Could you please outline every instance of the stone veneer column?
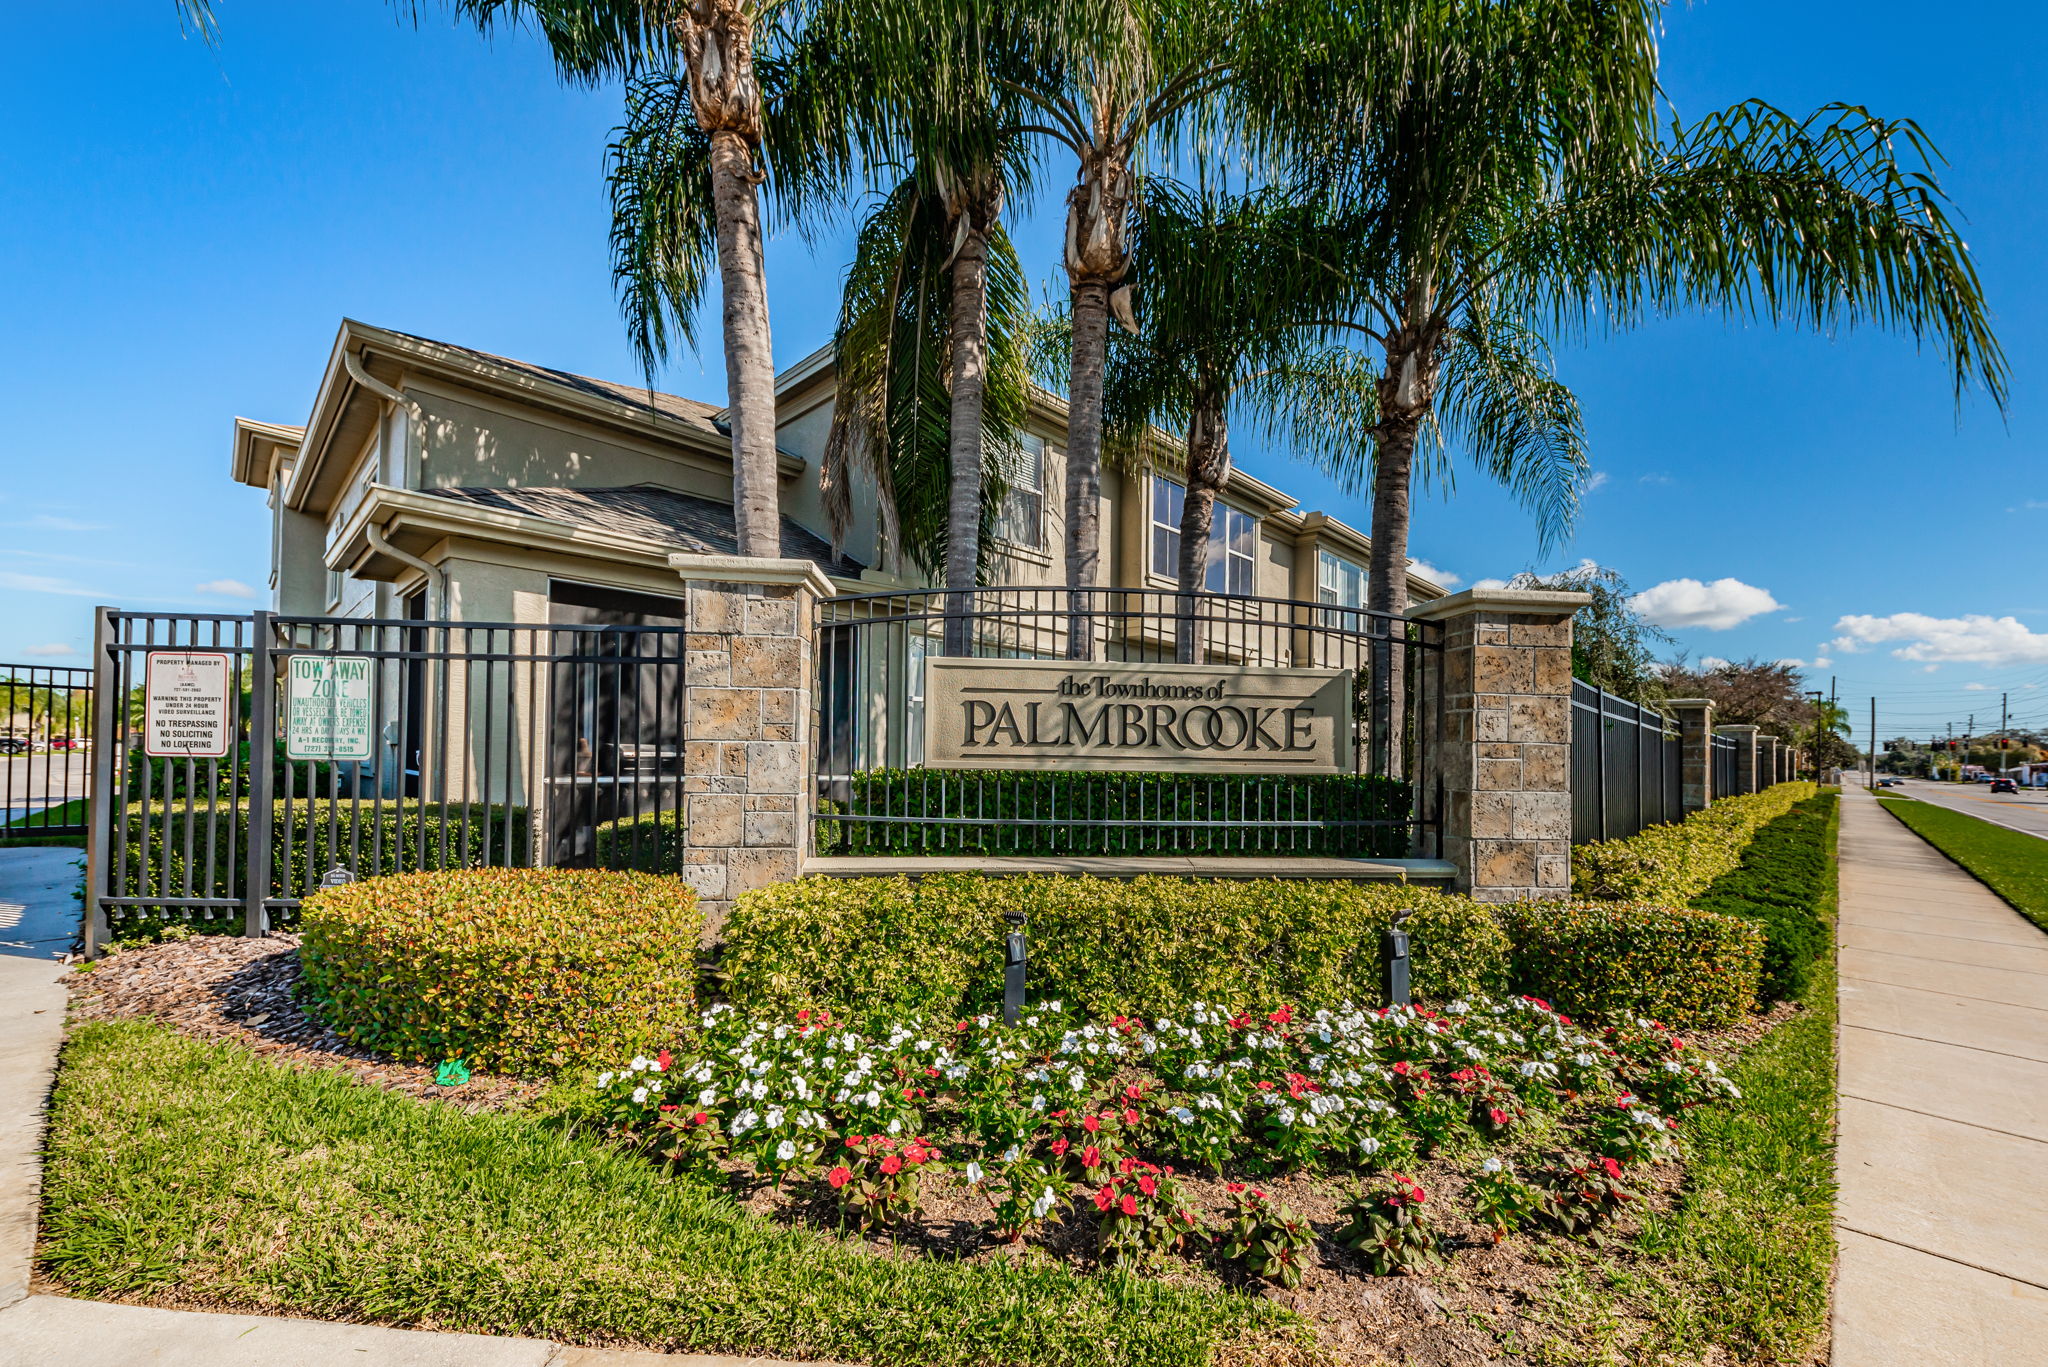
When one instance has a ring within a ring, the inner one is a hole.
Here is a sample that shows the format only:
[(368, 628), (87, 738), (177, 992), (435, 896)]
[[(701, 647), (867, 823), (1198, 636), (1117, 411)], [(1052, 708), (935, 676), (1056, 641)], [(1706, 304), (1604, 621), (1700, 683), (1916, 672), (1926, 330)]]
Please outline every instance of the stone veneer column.
[(814, 771), (812, 725), (813, 656), (818, 602), (835, 590), (812, 561), (678, 553), (669, 562), (686, 582), (686, 644), (683, 767), (685, 839), (683, 877), (696, 889), (706, 912), (707, 935), (714, 937), (738, 894), (799, 874), (809, 840)]
[(1445, 798), (1442, 856), (1457, 867), (1456, 887), (1484, 901), (1506, 901), (1568, 894), (1571, 820), (1571, 616), (1591, 598), (1576, 592), (1471, 590), (1419, 605), (1408, 613), (1412, 620), (1442, 623), (1442, 650), (1424, 652), (1425, 689), (1442, 689), (1442, 735), (1429, 735), (1433, 719), (1426, 709), (1421, 716), (1430, 753), (1425, 775), (1442, 777)]
[(1681, 776), (1681, 809), (1686, 813), (1704, 809), (1718, 796), (1713, 790), (1714, 777), (1712, 747), (1714, 732), (1712, 721), (1714, 705), (1710, 698), (1669, 699), (1663, 705), (1677, 715), (1682, 745)]
[(1766, 788), (1781, 781), (1781, 748), (1780, 738), (1772, 734), (1760, 732), (1757, 737), (1758, 756), (1756, 763), (1759, 789)]
[(1760, 788), (1759, 751), (1758, 740), (1759, 728), (1750, 724), (1723, 725), (1716, 728), (1719, 733), (1730, 736), (1736, 741), (1736, 772), (1734, 789), (1731, 795), (1754, 792)]

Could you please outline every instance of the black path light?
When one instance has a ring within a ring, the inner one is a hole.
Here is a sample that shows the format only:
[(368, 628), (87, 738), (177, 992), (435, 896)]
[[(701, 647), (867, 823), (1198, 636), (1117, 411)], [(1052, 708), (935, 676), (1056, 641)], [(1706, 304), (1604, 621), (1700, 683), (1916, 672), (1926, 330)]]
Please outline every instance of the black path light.
[(1026, 955), (1025, 914), (1020, 912), (1004, 912), (1004, 918), (1010, 928), (1005, 938), (1005, 960), (1003, 1018), (1007, 1026), (1016, 1026), (1024, 1003), (1026, 980)]
[(1413, 908), (1397, 912), (1389, 929), (1383, 933), (1381, 944), (1382, 980), (1386, 1006), (1405, 1006), (1411, 1004), (1409, 938), (1402, 926), (1413, 913)]

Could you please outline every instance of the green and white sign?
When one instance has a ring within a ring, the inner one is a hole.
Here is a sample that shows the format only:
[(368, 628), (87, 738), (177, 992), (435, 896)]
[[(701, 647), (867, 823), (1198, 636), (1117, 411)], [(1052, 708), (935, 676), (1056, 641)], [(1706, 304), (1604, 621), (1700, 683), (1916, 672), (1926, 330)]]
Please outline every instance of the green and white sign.
[(360, 656), (292, 655), (288, 660), (285, 720), (286, 754), (291, 759), (337, 762), (368, 761), (373, 757), (372, 690), (374, 672), (370, 658)]

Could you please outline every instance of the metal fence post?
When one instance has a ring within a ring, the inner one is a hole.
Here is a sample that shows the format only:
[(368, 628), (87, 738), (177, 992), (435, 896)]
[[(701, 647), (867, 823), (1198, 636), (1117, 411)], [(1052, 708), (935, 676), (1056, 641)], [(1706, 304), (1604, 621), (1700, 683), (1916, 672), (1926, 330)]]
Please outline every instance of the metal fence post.
[(107, 842), (114, 810), (116, 752), (125, 748), (116, 741), (116, 722), (125, 723), (125, 699), (119, 696), (118, 671), (114, 655), (114, 630), (111, 607), (99, 606), (94, 609), (92, 757), (92, 780), (88, 796), (86, 864), (86, 897), (82, 912), (81, 938), (83, 955), (89, 959), (99, 954), (108, 935), (104, 906), (107, 889)]
[(266, 610), (252, 613), (251, 670), (251, 706), (248, 773), (248, 812), (244, 887), (245, 937), (260, 938), (267, 933), (266, 903), (272, 874), (272, 785), (274, 750), (275, 673), (271, 648), (273, 615)]

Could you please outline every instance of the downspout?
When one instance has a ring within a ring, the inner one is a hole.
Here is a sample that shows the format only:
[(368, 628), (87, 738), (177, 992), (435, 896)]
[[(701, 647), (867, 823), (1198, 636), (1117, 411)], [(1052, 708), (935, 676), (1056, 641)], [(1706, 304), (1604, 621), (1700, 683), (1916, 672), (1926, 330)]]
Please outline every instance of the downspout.
[[(419, 404), (395, 388), (375, 378), (358, 360), (352, 349), (344, 349), (342, 357), (346, 371), (357, 384), (397, 408), (403, 409), (408, 415), (408, 444), (416, 433), (424, 446), (424, 417)], [(367, 540), (373, 549), (423, 573), (428, 587), (427, 619), (436, 618), (436, 605), (444, 616), (447, 608), (445, 576), (441, 569), (391, 544), (376, 525), (366, 527)]]

